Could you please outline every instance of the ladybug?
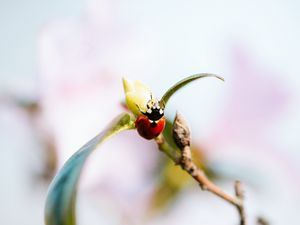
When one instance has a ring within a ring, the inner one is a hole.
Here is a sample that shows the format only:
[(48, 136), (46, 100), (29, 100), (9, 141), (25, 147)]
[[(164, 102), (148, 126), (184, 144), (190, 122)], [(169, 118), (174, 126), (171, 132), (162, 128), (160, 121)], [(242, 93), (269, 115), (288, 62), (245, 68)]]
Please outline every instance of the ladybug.
[(166, 122), (166, 120), (164, 116), (164, 104), (161, 104), (161, 102), (156, 100), (152, 98), (152, 93), (151, 95), (151, 99), (148, 101), (147, 106), (147, 111), (143, 112), (137, 104), (137, 106), (139, 110), (142, 114), (136, 119), (135, 124), (135, 125), (140, 136), (144, 137), (144, 138), (149, 140), (154, 138), (158, 136), (164, 129)]

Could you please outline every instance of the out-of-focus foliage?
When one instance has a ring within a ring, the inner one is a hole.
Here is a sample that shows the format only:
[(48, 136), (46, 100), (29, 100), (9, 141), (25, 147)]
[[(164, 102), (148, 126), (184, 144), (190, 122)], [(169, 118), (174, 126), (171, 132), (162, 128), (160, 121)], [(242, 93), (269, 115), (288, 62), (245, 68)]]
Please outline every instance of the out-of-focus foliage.
[(63, 167), (55, 177), (51, 184), (47, 197), (45, 211), (45, 221), (47, 225), (76, 225), (76, 216), (75, 212), (76, 208), (76, 201), (77, 187), (80, 176), (85, 162), (88, 157), (100, 144), (113, 135), (125, 130), (132, 129), (134, 126), (129, 114), (125, 113), (117, 118), (102, 132), (92, 139), (75, 153), (65, 164)]

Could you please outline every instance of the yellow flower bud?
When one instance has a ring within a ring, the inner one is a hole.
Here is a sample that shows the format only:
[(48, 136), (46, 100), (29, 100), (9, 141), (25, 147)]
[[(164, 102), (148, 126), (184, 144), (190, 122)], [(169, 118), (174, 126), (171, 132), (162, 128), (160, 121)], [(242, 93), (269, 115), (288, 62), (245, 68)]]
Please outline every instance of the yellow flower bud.
[(133, 81), (123, 78), (123, 85), (125, 94), (126, 104), (129, 110), (136, 116), (142, 115), (139, 109), (139, 108), (143, 111), (147, 111), (147, 103), (150, 99), (151, 93), (150, 89), (145, 85), (139, 81)]

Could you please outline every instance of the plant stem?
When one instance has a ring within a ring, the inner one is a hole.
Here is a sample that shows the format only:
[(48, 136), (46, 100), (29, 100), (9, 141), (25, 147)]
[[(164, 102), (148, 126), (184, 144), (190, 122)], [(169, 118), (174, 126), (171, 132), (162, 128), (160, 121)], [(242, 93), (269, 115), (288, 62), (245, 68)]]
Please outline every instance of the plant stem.
[(158, 136), (155, 140), (157, 144), (159, 149), (163, 152), (178, 165), (195, 179), (198, 183), (202, 189), (210, 192), (218, 196), (236, 207), (238, 211), (240, 219), (240, 225), (246, 225), (246, 219), (245, 212), (243, 204), (244, 197), (240, 182), (238, 181), (235, 182), (235, 196), (229, 195), (211, 181), (208, 178), (205, 174), (204, 171), (197, 167), (197, 166), (193, 161), (191, 156), (190, 141), (190, 132), (187, 125), (182, 116), (177, 113), (174, 121), (173, 130), (173, 134), (174, 140), (176, 144), (181, 152), (181, 154), (168, 143), (167, 142), (163, 135)]

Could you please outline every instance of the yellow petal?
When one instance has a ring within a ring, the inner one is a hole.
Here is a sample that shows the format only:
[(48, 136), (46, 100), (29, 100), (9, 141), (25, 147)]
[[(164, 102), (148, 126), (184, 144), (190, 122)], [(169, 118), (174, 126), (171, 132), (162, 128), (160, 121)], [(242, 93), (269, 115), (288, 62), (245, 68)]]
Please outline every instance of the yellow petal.
[(132, 81), (127, 79), (123, 78), (123, 86), (125, 94), (128, 92), (132, 91), (134, 89), (134, 85)]
[(150, 89), (140, 81), (133, 81), (123, 78), (123, 84), (125, 95), (126, 103), (129, 110), (136, 116), (142, 115), (137, 106), (138, 104), (139, 108), (143, 111), (147, 111), (147, 106), (146, 108), (147, 103), (150, 99), (151, 93)]

